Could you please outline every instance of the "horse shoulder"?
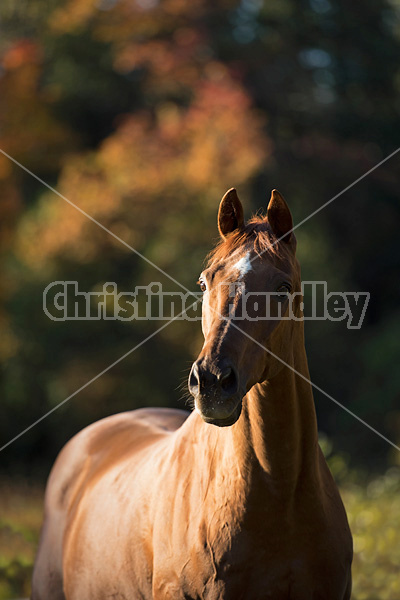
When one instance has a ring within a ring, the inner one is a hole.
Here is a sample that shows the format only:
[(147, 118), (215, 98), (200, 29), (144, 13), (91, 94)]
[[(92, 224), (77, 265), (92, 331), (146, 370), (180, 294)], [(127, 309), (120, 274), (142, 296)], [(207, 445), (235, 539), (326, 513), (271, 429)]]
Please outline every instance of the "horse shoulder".
[(181, 425), (189, 413), (172, 409), (141, 409), (134, 411), (117, 414), (94, 423), (77, 434), (62, 449), (54, 465), (46, 488), (44, 521), (39, 548), (35, 565), (33, 588), (39, 590), (34, 598), (52, 598), (48, 581), (55, 581), (52, 587), (57, 588), (59, 596), (53, 596), (62, 598), (63, 574), (65, 563), (74, 552), (73, 548), (68, 542), (69, 535), (73, 529), (79, 514), (79, 510), (91, 488), (116, 467), (147, 448), (155, 441), (164, 437)]

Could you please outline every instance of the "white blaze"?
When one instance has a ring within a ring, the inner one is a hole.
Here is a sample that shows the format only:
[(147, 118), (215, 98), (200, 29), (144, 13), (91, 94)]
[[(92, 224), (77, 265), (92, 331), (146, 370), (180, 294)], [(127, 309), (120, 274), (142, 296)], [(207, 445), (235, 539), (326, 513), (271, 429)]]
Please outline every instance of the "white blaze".
[(246, 274), (252, 270), (252, 265), (250, 259), (250, 251), (238, 261), (238, 262), (234, 264), (233, 268), (238, 270), (240, 275), (240, 277), (244, 277)]

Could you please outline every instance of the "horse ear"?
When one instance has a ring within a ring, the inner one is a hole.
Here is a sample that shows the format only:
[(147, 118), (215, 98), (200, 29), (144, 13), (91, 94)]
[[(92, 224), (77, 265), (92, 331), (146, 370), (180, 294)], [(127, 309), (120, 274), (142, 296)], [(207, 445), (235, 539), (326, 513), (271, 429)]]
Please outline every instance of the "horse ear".
[(221, 201), (218, 213), (218, 227), (220, 235), (224, 239), (233, 231), (242, 229), (244, 222), (243, 208), (238, 196), (235, 188), (232, 188), (226, 192)]
[(279, 238), (284, 238), (284, 242), (289, 242), (291, 238), (291, 232), (293, 228), (293, 222), (290, 210), (283, 197), (275, 188), (271, 193), (271, 197), (267, 209), (267, 219), (274, 234)]

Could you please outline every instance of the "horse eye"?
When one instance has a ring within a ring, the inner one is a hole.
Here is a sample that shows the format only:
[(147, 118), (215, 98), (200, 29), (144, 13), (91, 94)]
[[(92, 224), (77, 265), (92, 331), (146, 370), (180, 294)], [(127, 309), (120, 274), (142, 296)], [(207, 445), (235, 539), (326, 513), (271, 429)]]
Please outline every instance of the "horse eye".
[(287, 299), (287, 295), (291, 292), (291, 288), (289, 284), (283, 284), (276, 290), (277, 298), (278, 301), (283, 301)]
[(202, 279), (201, 279), (197, 282), (200, 287), (201, 291), (204, 292), (206, 291), (207, 287), (205, 281)]

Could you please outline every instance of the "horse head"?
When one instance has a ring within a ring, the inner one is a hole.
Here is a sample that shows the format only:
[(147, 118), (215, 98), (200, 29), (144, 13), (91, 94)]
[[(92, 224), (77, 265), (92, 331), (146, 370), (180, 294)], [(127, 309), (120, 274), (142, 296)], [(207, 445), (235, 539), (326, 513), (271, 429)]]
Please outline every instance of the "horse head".
[(301, 318), (300, 268), (295, 256), (296, 246), (291, 213), (284, 199), (277, 190), (273, 189), (265, 217), (254, 217), (245, 224), (242, 205), (234, 188), (225, 194), (220, 204), (218, 215), (218, 227), (221, 239), (219, 243), (209, 256), (205, 270), (200, 275), (199, 282), (203, 295), (202, 326), (204, 337), (204, 345), (190, 372), (189, 381), (189, 390), (195, 401), (195, 408), (205, 422), (220, 426), (230, 426), (237, 421), (241, 413), (243, 397), (254, 385), (272, 377), (284, 366), (274, 355), (286, 361), (293, 347), (293, 329)]

